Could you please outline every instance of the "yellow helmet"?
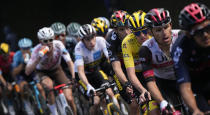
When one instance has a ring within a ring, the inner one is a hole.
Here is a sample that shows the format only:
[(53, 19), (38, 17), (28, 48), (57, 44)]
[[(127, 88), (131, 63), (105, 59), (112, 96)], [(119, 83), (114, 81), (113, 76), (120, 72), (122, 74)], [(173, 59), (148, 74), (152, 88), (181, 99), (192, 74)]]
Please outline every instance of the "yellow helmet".
[(5, 54), (9, 53), (9, 49), (10, 51), (9, 46), (7, 43), (1, 43), (0, 46), (0, 52)]
[(135, 12), (129, 17), (129, 21), (128, 21), (130, 29), (133, 31), (137, 31), (146, 29), (145, 23), (144, 19), (146, 15), (146, 13), (141, 10), (139, 10)]
[(108, 26), (105, 21), (104, 21), (99, 18), (94, 18), (91, 23), (91, 24), (95, 29), (97, 33), (97, 35), (104, 36), (105, 36), (108, 31)]

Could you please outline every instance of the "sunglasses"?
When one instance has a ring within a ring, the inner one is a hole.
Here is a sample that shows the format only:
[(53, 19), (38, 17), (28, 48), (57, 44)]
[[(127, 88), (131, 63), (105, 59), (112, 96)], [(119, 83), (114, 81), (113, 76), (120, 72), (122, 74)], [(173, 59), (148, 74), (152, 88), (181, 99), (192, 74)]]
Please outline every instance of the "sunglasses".
[(145, 30), (142, 30), (135, 32), (134, 33), (135, 36), (140, 36), (141, 32), (142, 33), (146, 35), (147, 33), (147, 29), (143, 29)]
[(190, 35), (191, 34), (193, 36), (195, 36), (199, 37), (204, 35), (204, 32), (208, 32), (206, 33), (210, 34), (210, 24), (208, 25), (203, 28), (202, 28), (195, 30), (191, 31)]
[(53, 40), (54, 39), (49, 39), (47, 40), (43, 40), (41, 41), (45, 44), (51, 43)]
[(58, 34), (60, 35), (56, 35), (55, 38), (56, 39), (58, 39), (61, 35), (61, 37), (65, 37), (67, 35), (65, 34)]

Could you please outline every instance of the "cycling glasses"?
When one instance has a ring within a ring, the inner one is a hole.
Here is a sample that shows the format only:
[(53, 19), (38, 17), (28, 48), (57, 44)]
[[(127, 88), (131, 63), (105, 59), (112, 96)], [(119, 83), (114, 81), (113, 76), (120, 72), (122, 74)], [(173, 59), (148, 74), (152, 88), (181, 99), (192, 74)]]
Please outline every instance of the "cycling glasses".
[(146, 35), (147, 33), (147, 29), (143, 29), (145, 30), (142, 30), (135, 32), (134, 33), (135, 36), (140, 36), (141, 32), (142, 33)]
[(65, 37), (67, 35), (65, 34), (58, 34), (60, 35), (56, 35), (55, 38), (56, 39), (58, 39), (61, 35), (61, 37)]
[(202, 28), (200, 28), (196, 30), (192, 30), (190, 34), (193, 36), (200, 37), (204, 35), (204, 31), (205, 32), (209, 34), (210, 34), (210, 24), (208, 24), (208, 25)]
[(53, 40), (54, 39), (49, 39), (47, 40), (42, 40), (42, 43), (47, 44), (52, 42)]

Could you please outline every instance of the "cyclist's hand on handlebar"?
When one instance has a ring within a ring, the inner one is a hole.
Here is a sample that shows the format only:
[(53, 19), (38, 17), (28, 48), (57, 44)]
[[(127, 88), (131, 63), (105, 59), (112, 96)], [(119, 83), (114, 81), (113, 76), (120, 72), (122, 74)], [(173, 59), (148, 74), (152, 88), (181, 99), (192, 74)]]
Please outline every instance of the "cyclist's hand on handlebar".
[(133, 89), (131, 87), (127, 87), (126, 90), (127, 93), (129, 94), (133, 94)]
[(141, 92), (140, 98), (139, 96), (140, 102), (141, 103), (143, 103), (147, 101), (151, 100), (151, 96), (149, 92), (145, 89)]
[(126, 83), (125, 81), (124, 88), (126, 89), (126, 93), (131, 94), (133, 94), (133, 89), (131, 84), (128, 80)]
[(95, 88), (93, 88), (89, 83), (87, 86), (87, 96), (92, 96), (90, 94), (91, 90), (94, 91), (95, 94)]
[(180, 112), (175, 110), (173, 106), (174, 105), (169, 104), (166, 100), (163, 100), (162, 102), (161, 100), (160, 107), (162, 115), (181, 115), (181, 113)]
[(11, 84), (7, 82), (6, 85), (6, 87), (8, 91), (12, 91), (12, 89), (13, 89)]

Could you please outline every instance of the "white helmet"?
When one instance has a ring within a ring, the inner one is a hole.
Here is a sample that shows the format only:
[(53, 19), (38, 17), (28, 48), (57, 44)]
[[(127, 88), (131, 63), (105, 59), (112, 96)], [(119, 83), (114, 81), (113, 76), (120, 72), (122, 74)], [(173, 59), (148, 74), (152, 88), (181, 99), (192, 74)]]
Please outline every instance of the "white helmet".
[(85, 25), (80, 26), (79, 35), (81, 39), (88, 38), (93, 36), (96, 35), (96, 31), (94, 27), (93, 26), (89, 24), (85, 24)]
[(38, 38), (41, 40), (55, 39), (54, 38), (54, 31), (49, 27), (44, 27), (40, 29), (39, 30), (37, 34)]

